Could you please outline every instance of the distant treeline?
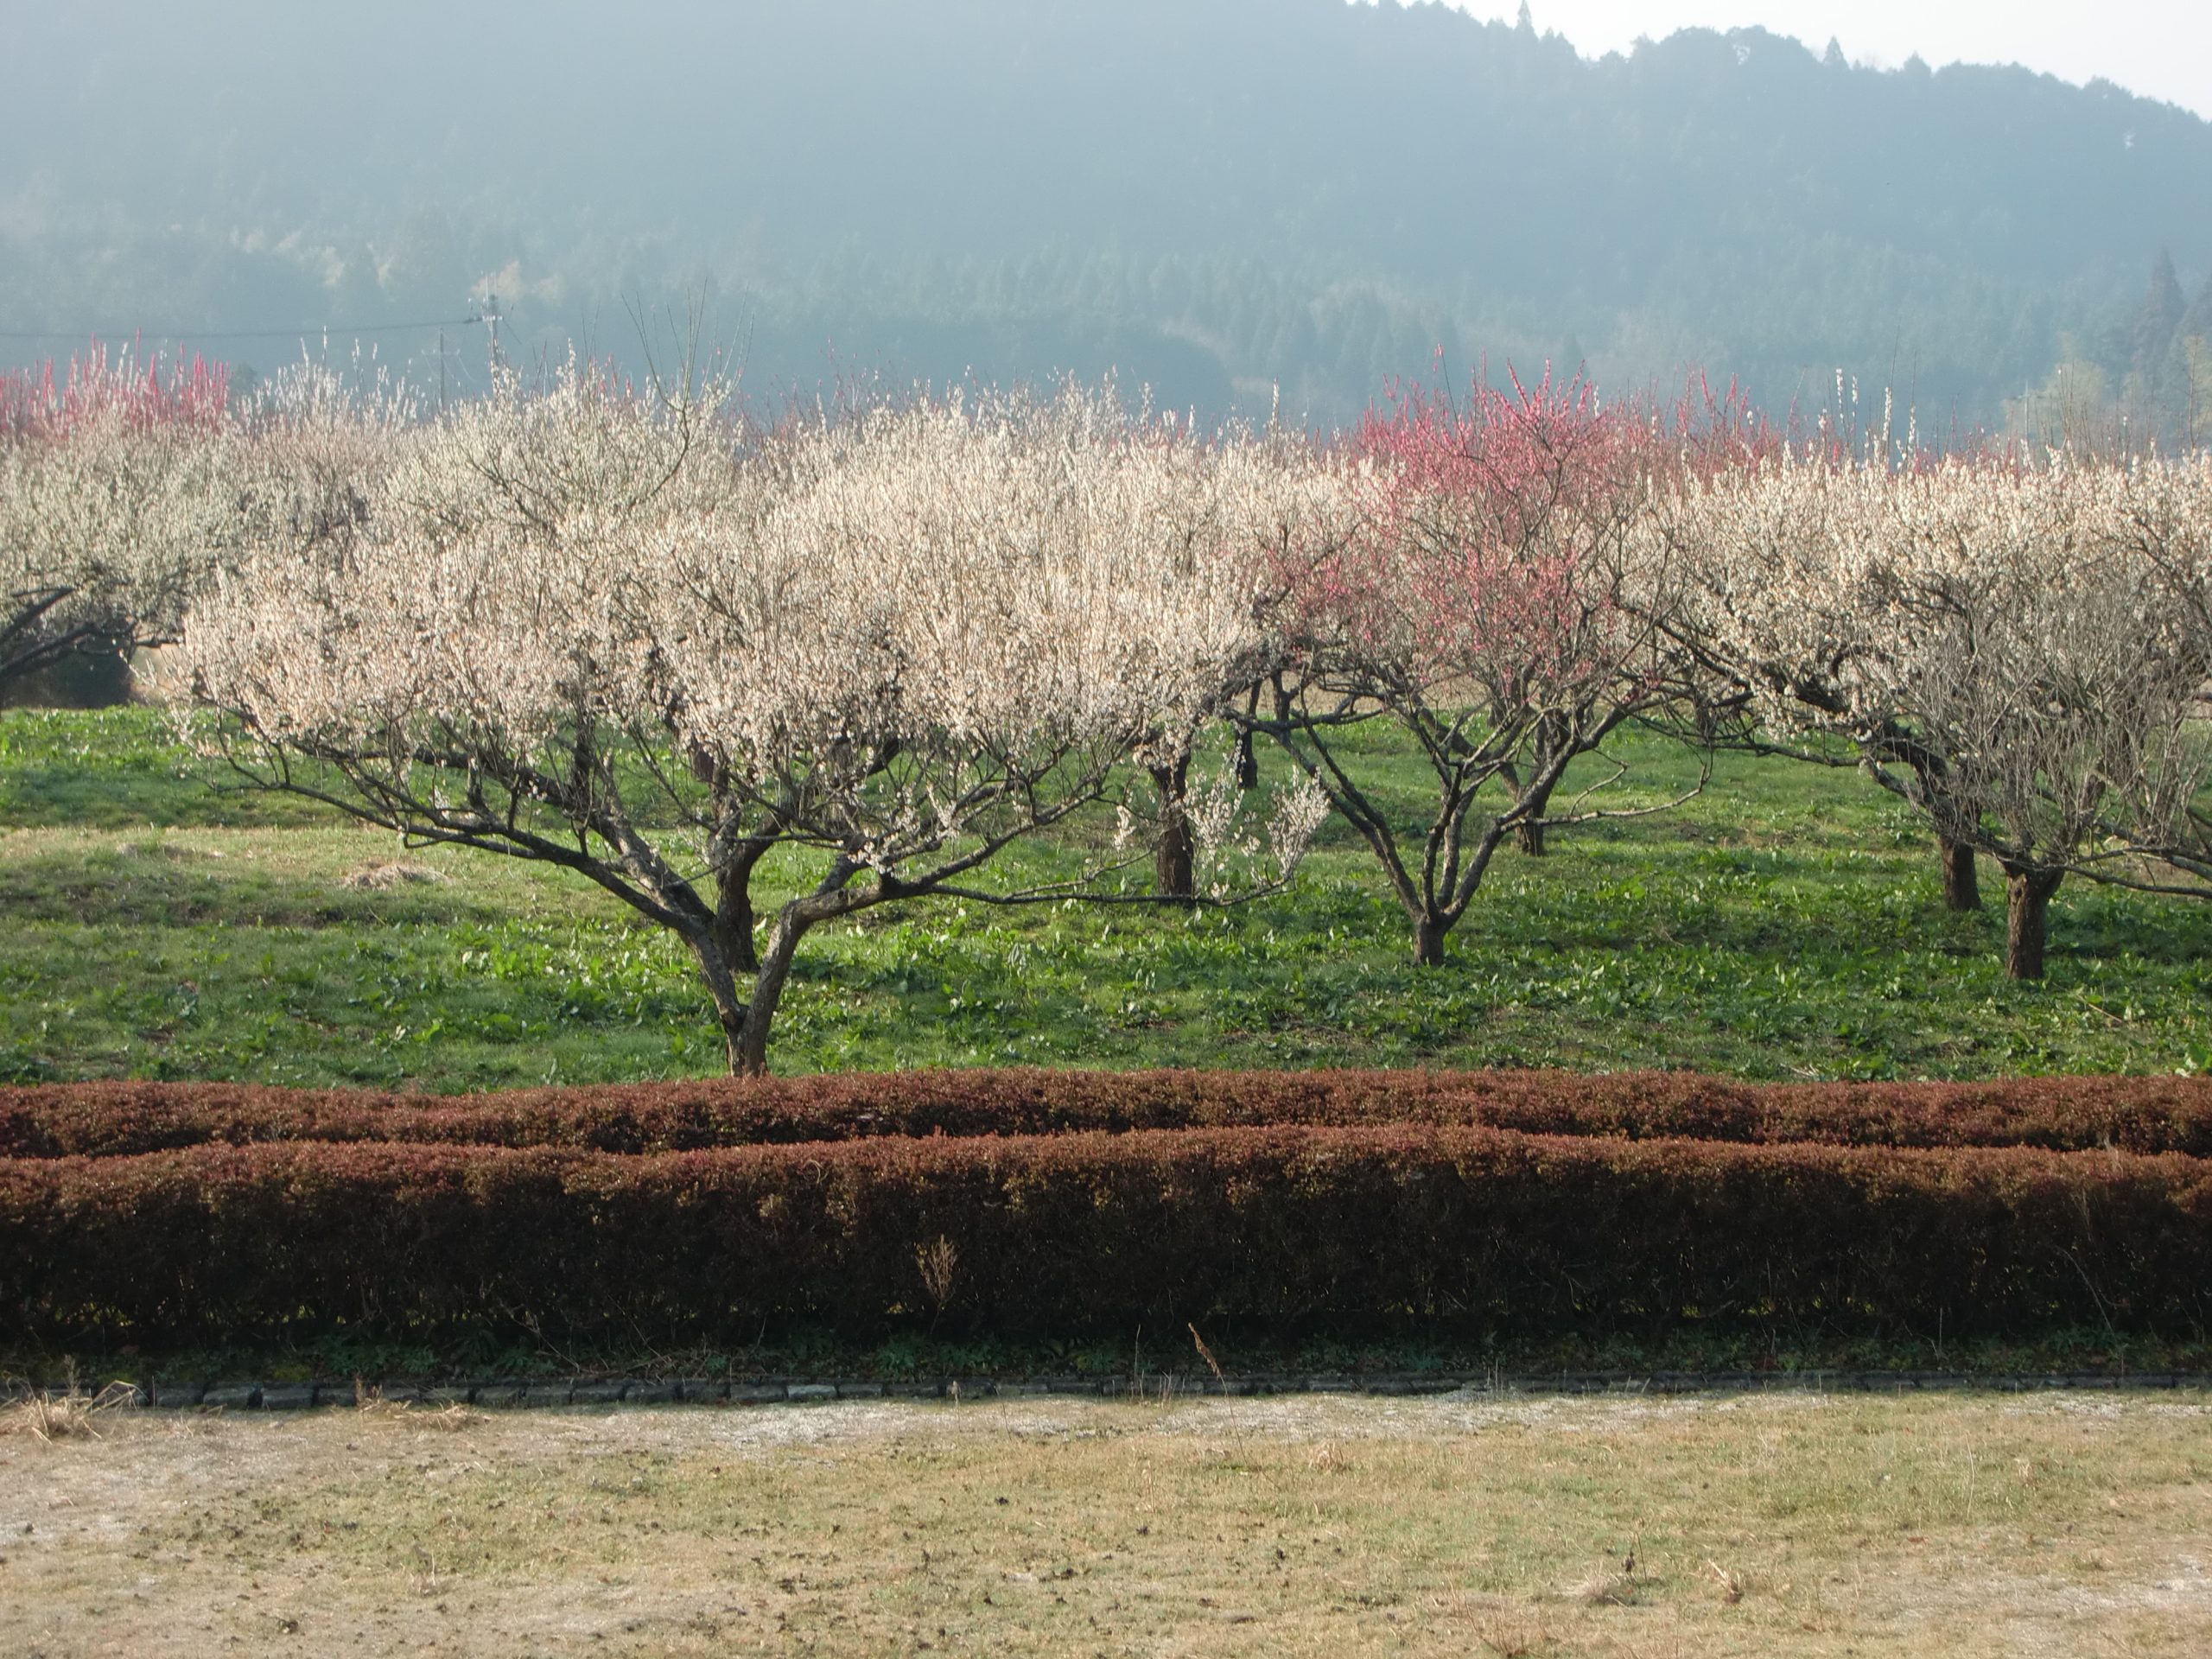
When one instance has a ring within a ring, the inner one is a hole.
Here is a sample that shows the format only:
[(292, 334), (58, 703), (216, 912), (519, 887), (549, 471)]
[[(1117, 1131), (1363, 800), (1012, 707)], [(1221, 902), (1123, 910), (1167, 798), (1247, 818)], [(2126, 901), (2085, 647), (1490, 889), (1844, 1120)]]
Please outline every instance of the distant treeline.
[[(1689, 31), (1592, 62), (1541, 25), (1482, 24), (1449, 8), (1313, 0), (961, 0), (808, 6), (662, 0), (640, 14), (499, 0), (461, 11), (396, 0), (373, 29), (268, 0), (233, 0), (215, 16), (61, 11), (19, 20), (9, 144), (0, 148), (0, 329), (64, 336), (5, 343), (20, 360), (70, 350), (90, 330), (279, 330), (201, 343), (264, 372), (297, 353), (296, 327), (344, 353), (353, 327), (419, 385), (480, 390), (486, 341), (465, 318), (496, 293), (512, 353), (576, 335), (639, 356), (633, 319), (706, 293), (708, 328), (767, 393), (868, 373), (944, 383), (1116, 372), (1173, 406), (1344, 421), (1391, 375), (1464, 377), (1475, 361), (1583, 364), (1608, 388), (1673, 384), (1693, 361), (1736, 375), (1772, 410), (1829, 398), (1836, 369), (1916, 404), (1925, 429), (2099, 420), (2172, 442), (2194, 434), (2212, 269), (2212, 123), (2099, 82), (2081, 89), (2017, 68), (1868, 69), (1762, 30)], [(196, 118), (180, 123), (168, 97), (116, 98), (130, 85), (190, 87)]]

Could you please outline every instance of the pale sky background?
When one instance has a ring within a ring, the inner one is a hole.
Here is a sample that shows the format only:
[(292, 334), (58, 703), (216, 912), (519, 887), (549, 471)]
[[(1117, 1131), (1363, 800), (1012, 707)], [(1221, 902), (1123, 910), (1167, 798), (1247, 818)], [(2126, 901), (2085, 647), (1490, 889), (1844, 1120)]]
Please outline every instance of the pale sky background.
[[(2014, 62), (2079, 84), (2101, 76), (2142, 95), (2172, 102), (2212, 119), (2212, 0), (1529, 0), (1536, 29), (1561, 33), (1586, 57), (1627, 50), (1639, 35), (1658, 39), (1685, 27), (1735, 28), (1756, 25), (1805, 41), (1816, 54), (1835, 37), (1850, 60), (1894, 68), (1916, 54), (1929, 64)], [(1446, 0), (1477, 16), (1513, 20), (1520, 0)]]

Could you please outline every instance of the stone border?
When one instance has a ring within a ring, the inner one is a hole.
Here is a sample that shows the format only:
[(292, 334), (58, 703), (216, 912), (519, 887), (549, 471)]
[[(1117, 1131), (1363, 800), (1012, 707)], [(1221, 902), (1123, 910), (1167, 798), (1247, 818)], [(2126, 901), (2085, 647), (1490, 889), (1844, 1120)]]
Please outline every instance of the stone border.
[[(989, 1398), (1058, 1396), (1139, 1400), (1326, 1394), (1395, 1397), (1468, 1394), (1484, 1396), (1675, 1396), (1736, 1394), (2100, 1391), (2135, 1393), (2212, 1390), (2212, 1373), (1836, 1371), (1492, 1374), (1430, 1373), (1211, 1375), (1183, 1371), (1105, 1377), (1058, 1376), (1008, 1378), (953, 1376), (894, 1381), (802, 1377), (543, 1378), (488, 1380), (206, 1383), (158, 1378), (110, 1385), (117, 1405), (170, 1410), (284, 1412), (354, 1405), (365, 1388), (383, 1402), (436, 1408), (458, 1404), (499, 1409), (626, 1406), (757, 1406), (886, 1399), (969, 1401)], [(68, 1390), (12, 1381), (0, 1385), (0, 1402)]]

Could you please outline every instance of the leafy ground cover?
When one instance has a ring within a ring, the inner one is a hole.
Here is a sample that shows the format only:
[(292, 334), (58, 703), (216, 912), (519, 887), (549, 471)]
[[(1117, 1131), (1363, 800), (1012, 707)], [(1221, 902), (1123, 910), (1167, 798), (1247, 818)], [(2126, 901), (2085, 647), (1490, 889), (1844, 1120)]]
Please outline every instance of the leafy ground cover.
[[(1548, 857), (1503, 854), (1439, 971), (1412, 965), (1405, 922), (1340, 826), (1330, 826), (1289, 893), (1226, 912), (938, 905), (877, 912), (809, 938), (778, 1026), (771, 1059), (785, 1072), (959, 1065), (1688, 1067), (1751, 1077), (1980, 1077), (2044, 1071), (2192, 1071), (2212, 1067), (2212, 907), (2074, 885), (2055, 904), (2050, 979), (2032, 986), (2001, 976), (2002, 908), (1960, 918), (1942, 910), (1934, 855), (1919, 823), (1854, 773), (1723, 756), (1708, 791), (1680, 811), (1555, 836)], [(0, 713), (0, 1080), (137, 1076), (416, 1087), (431, 1090), (712, 1074), (722, 1048), (681, 949), (593, 887), (558, 873), (474, 854), (405, 849), (307, 801), (230, 790), (150, 711)], [(1636, 738), (1637, 785), (1619, 802), (1660, 799), (1696, 771), (1688, 753)], [(1086, 849), (1067, 842), (1020, 849), (1008, 880), (1067, 873)], [(767, 886), (797, 878), (771, 861)]]
[(64, 1439), (0, 1438), (0, 1649), (23, 1654), (252, 1652), (1039, 1654), (1847, 1655), (2198, 1654), (2212, 1644), (2212, 1437), (2196, 1398), (1727, 1397), (1668, 1402), (1525, 1400), (1472, 1395), (1422, 1401), (1291, 1400), (499, 1414), (349, 1408), (276, 1421), (116, 1414)]

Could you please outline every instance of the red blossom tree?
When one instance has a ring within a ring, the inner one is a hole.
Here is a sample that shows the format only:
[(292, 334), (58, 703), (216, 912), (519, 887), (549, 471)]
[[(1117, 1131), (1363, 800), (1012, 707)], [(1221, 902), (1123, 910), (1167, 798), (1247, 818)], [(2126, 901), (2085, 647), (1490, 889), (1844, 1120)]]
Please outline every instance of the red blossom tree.
[[(1598, 802), (1627, 766), (1608, 757), (1562, 798), (1572, 762), (1598, 753), (1623, 724), (1684, 694), (1687, 682), (1669, 653), (1671, 580), (1658, 539), (1640, 533), (1656, 429), (1637, 407), (1604, 408), (1586, 380), (1555, 383), (1548, 373), (1536, 385), (1475, 386), (1463, 404), (1412, 388), (1369, 416), (1339, 456), (1354, 511), (1348, 531), (1323, 544), (1289, 550), (1282, 559), (1280, 655), (1272, 714), (1254, 712), (1248, 723), (1277, 742), (1373, 850), (1414, 930), (1415, 960), (1433, 966), (1507, 837), (1540, 852), (1547, 830), (1618, 814)], [(1384, 718), (1407, 728), (1434, 783), (1419, 804), (1395, 787), (1357, 732)]]

